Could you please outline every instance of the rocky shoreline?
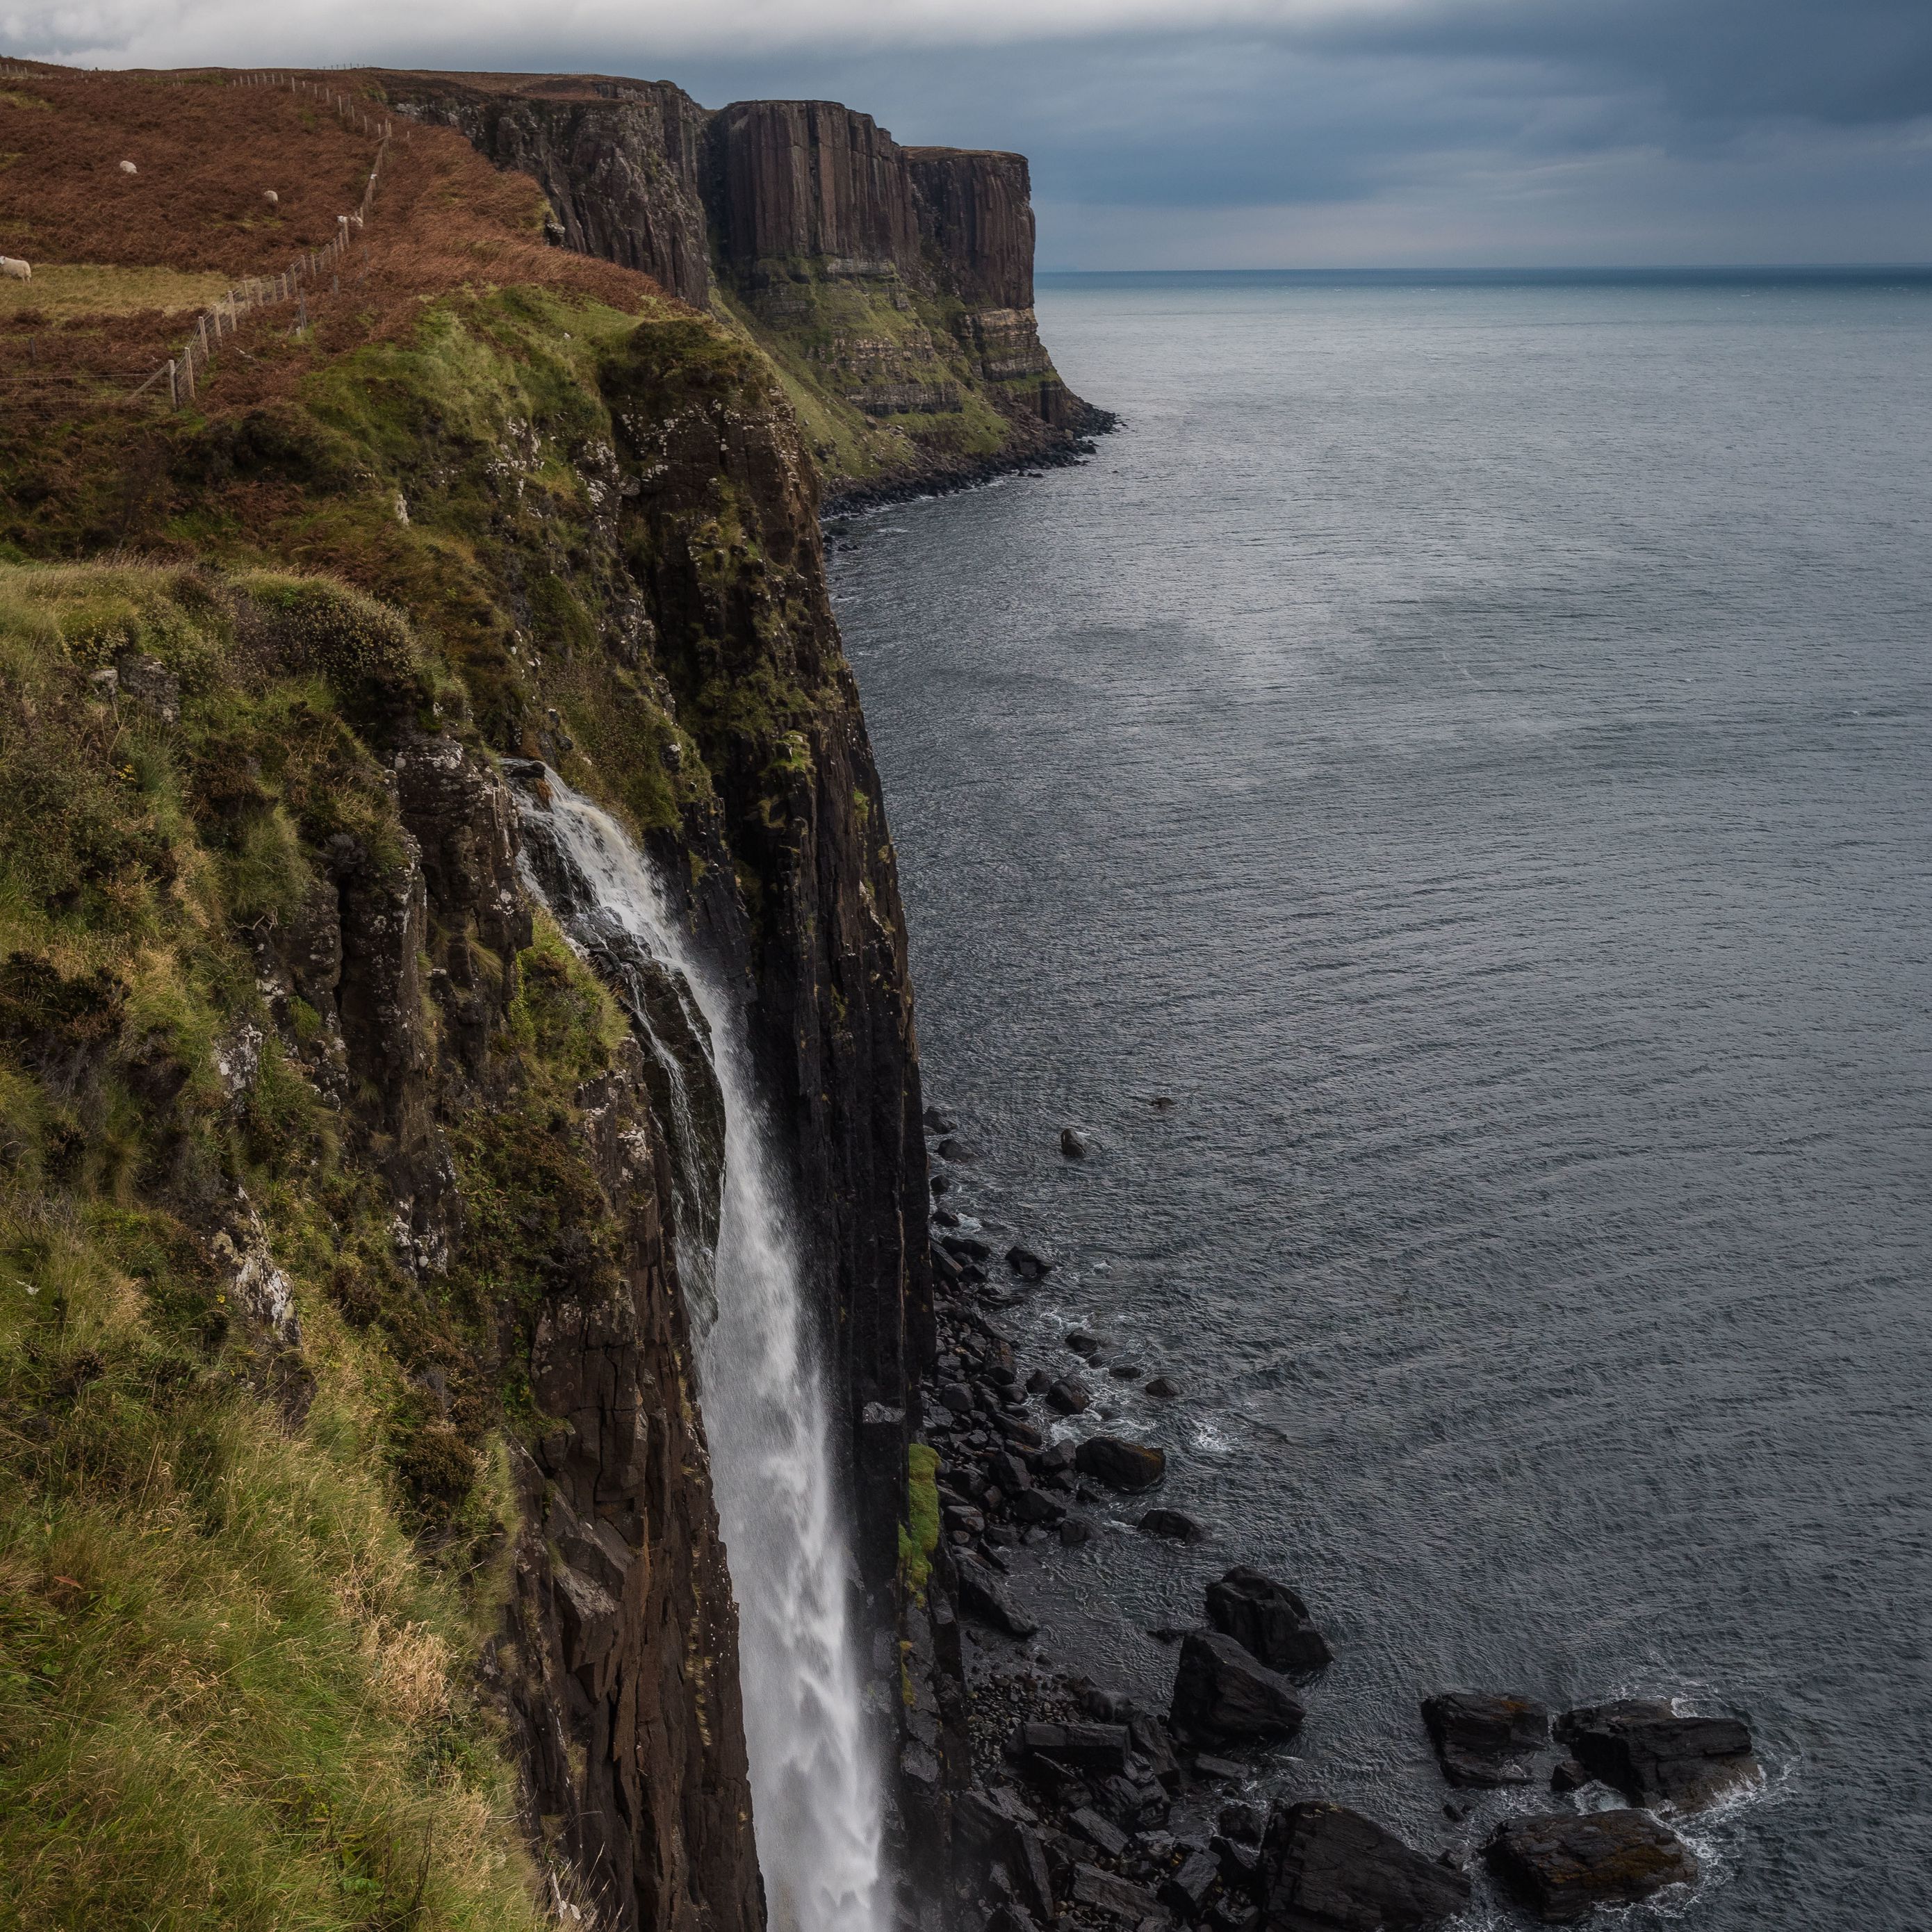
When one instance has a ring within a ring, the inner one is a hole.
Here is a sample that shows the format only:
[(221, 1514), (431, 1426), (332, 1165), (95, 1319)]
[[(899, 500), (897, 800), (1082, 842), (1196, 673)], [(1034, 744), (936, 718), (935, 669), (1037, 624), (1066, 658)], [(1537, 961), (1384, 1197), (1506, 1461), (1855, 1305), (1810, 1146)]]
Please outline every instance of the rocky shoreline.
[[(1076, 1326), (1052, 1359), (1034, 1359), (1012, 1315), (1055, 1268), (1047, 1252), (992, 1233), (947, 1203), (973, 1156), (951, 1115), (926, 1110), (934, 1166), (932, 1256), (937, 1361), (921, 1387), (914, 1439), (928, 1452), (937, 1522), (931, 1577), (953, 1663), (952, 1718), (968, 1749), (950, 1802), (952, 1851), (944, 1880), (950, 1922), (976, 1932), (1036, 1932), (1048, 1926), (1164, 1932), (1420, 1932), (1451, 1922), (1478, 1901), (1478, 1869), (1486, 1869), (1501, 1897), (1534, 1922), (1569, 1924), (1700, 1881), (1698, 1858), (1666, 1819), (1702, 1809), (1761, 1777), (1748, 1726), (1736, 1718), (1684, 1715), (1662, 1700), (1623, 1700), (1562, 1713), (1516, 1694), (1450, 1690), (1423, 1700), (1418, 1712), (1443, 1774), (1444, 1821), (1467, 1826), (1474, 1813), (1456, 1792), (1542, 1788), (1546, 1796), (1469, 1841), (1420, 1849), (1362, 1813), (1319, 1798), (1261, 1806), (1246, 1796), (1298, 1731), (1336, 1657), (1316, 1616), (1292, 1584), (1238, 1562), (1205, 1588), (1199, 1624), (1149, 1633), (1178, 1644), (1172, 1696), (1159, 1707), (1072, 1669), (1049, 1666), (1034, 1643), (1042, 1628), (1016, 1602), (1008, 1581), (1028, 1555), (1044, 1564), (1095, 1535), (1099, 1509), (1146, 1496), (1138, 1531), (1185, 1546), (1208, 1540), (1203, 1524), (1154, 1500), (1167, 1466), (1160, 1448), (1088, 1426), (1111, 1380), (1133, 1381), (1159, 1399), (1181, 1392)], [(1084, 1155), (1077, 1130), (1061, 1136), (1065, 1158)]]

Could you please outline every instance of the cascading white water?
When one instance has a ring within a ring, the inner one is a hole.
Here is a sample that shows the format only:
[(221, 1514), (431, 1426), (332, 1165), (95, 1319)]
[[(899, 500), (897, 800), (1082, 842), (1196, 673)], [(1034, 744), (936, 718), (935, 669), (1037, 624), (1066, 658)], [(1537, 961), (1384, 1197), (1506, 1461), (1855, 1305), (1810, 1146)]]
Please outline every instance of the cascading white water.
[[(880, 1922), (880, 1811), (877, 1774), (868, 1748), (848, 1604), (849, 1546), (832, 1478), (828, 1390), (804, 1312), (801, 1255), (750, 1064), (740, 1005), (692, 954), (646, 862), (609, 816), (546, 772), (547, 802), (529, 802), (526, 817), (572, 872), (576, 908), (556, 907), (572, 942), (591, 955), (613, 926), (682, 981), (706, 1026), (724, 1113), (724, 1178), (713, 1253), (698, 1253), (704, 1216), (681, 1216), (680, 1262), (687, 1275), (706, 1279), (716, 1310), (698, 1339), (699, 1374), (714, 1485), (740, 1622), (741, 1672), (757, 1844), (772, 1932), (873, 1932)], [(676, 1074), (676, 1052), (652, 1041), (660, 1063)]]

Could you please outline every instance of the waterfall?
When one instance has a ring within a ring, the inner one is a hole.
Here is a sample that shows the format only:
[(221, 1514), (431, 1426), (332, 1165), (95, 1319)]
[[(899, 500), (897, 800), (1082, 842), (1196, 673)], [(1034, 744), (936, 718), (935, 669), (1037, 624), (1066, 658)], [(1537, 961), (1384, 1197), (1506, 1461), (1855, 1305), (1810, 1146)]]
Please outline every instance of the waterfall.
[(800, 1244), (752, 1068), (742, 1004), (694, 953), (644, 858), (614, 821), (543, 767), (512, 767), (524, 786), (525, 868), (572, 943), (620, 995), (640, 1036), (674, 1143), (676, 1249), (698, 1319), (699, 1380), (716, 1494), (740, 1623), (741, 1672), (757, 1844), (772, 1932), (873, 1932), (880, 1922), (880, 1798), (861, 1713), (860, 1684), (848, 1612), (849, 1546), (832, 1476), (829, 1390), (806, 1315)]

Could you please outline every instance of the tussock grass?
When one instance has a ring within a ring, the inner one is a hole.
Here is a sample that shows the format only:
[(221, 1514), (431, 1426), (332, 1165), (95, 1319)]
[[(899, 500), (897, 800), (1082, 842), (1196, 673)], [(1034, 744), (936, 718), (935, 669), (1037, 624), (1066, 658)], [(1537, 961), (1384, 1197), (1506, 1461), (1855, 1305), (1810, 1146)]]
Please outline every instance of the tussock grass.
[(184, 271), (171, 267), (128, 267), (80, 264), (36, 264), (31, 282), (0, 281), (0, 319), (37, 313), (49, 323), (59, 323), (76, 317), (158, 314), (167, 316), (199, 310), (219, 298), (230, 285), (230, 278), (220, 272)]
[[(274, 1928), (274, 1932), (521, 1932), (540, 1923), (495, 1719), (478, 1701), (470, 1670), (495, 1583), (424, 1557), (400, 1468), (418, 1420), (404, 1368), (380, 1326), (352, 1327), (319, 1287), (348, 1257), (382, 1251), (383, 1204), (340, 1156), (331, 1117), (262, 1006), (246, 931), (286, 914), (309, 885), (315, 841), (352, 826), (374, 852), (397, 835), (380, 766), (344, 707), (416, 701), (418, 670), (412, 633), (386, 606), (318, 579), (256, 572), (231, 578), (124, 557), (106, 566), (0, 569), (0, 1924), (40, 1928)], [(295, 1287), (305, 1340), (298, 1369), (249, 1328), (207, 1227), (244, 1188)], [(181, 718), (166, 728), (94, 679), (134, 652), (179, 679)], [(504, 1453), (484, 1443), (460, 1506), (490, 1530), (513, 1519)], [(247, 1090), (232, 1094), (214, 1064), (218, 1045), (244, 1021), (268, 1036)]]

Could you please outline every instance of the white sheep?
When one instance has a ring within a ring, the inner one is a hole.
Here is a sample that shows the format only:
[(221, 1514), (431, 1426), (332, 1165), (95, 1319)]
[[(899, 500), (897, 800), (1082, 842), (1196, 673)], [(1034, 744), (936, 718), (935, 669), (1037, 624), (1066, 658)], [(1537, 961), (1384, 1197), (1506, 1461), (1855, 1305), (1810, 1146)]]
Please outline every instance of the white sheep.
[(263, 200), (272, 208), (279, 206), (279, 196), (276, 190), (271, 189), (264, 191)]
[(28, 262), (22, 259), (0, 256), (0, 278), (26, 281), (32, 280), (32, 269)]
[(132, 160), (123, 159), (118, 164), (118, 169), (121, 172), (131, 176), (139, 172), (136, 164)]

